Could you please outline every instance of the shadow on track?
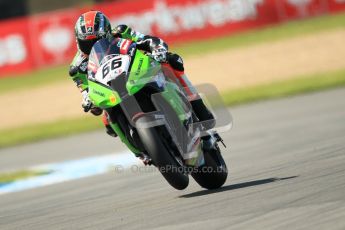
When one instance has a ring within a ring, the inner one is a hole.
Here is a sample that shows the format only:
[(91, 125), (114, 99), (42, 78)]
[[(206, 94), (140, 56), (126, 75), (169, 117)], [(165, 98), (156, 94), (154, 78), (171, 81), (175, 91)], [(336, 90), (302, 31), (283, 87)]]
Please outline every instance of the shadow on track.
[(207, 195), (215, 193), (223, 192), (233, 190), (249, 187), (261, 185), (270, 183), (278, 181), (293, 179), (299, 176), (290, 176), (292, 177), (278, 178), (271, 178), (259, 180), (252, 181), (236, 184), (224, 186), (218, 189), (210, 190), (204, 190), (192, 193), (179, 196), (181, 198), (189, 198)]

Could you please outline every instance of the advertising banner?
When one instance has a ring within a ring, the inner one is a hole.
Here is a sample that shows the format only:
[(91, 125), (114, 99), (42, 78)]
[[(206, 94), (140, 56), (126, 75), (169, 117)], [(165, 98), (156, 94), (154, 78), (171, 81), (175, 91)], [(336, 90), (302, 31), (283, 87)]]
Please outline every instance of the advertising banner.
[(32, 55), (32, 47), (31, 47), (28, 22), (26, 19), (21, 19), (19, 20), (15, 20), (0, 22), (0, 76), (9, 73), (14, 73), (18, 74), (32, 69), (34, 68), (34, 59)]
[(162, 38), (169, 43), (180, 42), (184, 42), (214, 37), (268, 24), (277, 23), (279, 19), (275, 5), (275, 1), (269, 0), (194, 0), (152, 0), (148, 1), (132, 1), (124, 3), (119, 7), (115, 4), (100, 5), (99, 8), (107, 14), (113, 25), (126, 24), (145, 34), (154, 34)]
[(345, 0), (330, 0), (326, 1), (329, 3), (329, 11), (331, 12), (335, 12), (344, 11), (345, 9)]
[(284, 20), (288, 20), (301, 19), (319, 15), (326, 14), (328, 11), (328, 1), (322, 0), (279, 0), (281, 1), (276, 1), (277, 8), (280, 19), (284, 21)]
[(51, 65), (66, 63), (66, 60), (70, 59), (75, 53), (76, 49), (76, 44), (74, 34), (74, 25), (76, 21), (80, 14), (80, 10), (71, 10), (65, 11), (44, 14), (32, 17), (29, 21), (31, 30), (30, 29), (30, 34), (33, 39), (32, 47), (35, 52), (34, 54), (35, 62), (38, 66)]

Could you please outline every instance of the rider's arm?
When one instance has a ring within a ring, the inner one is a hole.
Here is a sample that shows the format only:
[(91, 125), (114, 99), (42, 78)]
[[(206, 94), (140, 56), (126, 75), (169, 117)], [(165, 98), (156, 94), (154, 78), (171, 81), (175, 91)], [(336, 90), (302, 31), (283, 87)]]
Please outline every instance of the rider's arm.
[(84, 112), (87, 112), (91, 110), (91, 113), (96, 116), (100, 115), (102, 112), (102, 110), (98, 108), (92, 106), (92, 104), (88, 96), (88, 82), (87, 73), (88, 57), (80, 51), (78, 51), (75, 57), (70, 66), (69, 74), (80, 90), (82, 95), (82, 106), (84, 110)]
[(78, 51), (70, 66), (69, 74), (72, 79), (76, 84), (80, 91), (84, 91), (84, 90), (88, 89), (87, 69), (87, 65), (88, 61), (87, 57), (80, 51)]
[(136, 31), (135, 31), (126, 25), (118, 25), (112, 32), (114, 36), (119, 36), (122, 38), (128, 39), (133, 41), (137, 43), (137, 48), (141, 50), (143, 50), (147, 52), (151, 52), (158, 47), (164, 47), (167, 51), (168, 49), (168, 45), (161, 39), (157, 37), (148, 35), (145, 35)]
[(157, 37), (148, 35), (145, 35), (143, 39), (139, 41), (137, 41), (137, 48), (141, 50), (147, 51), (148, 52), (152, 52), (158, 47), (162, 47), (168, 50), (168, 45), (161, 39)]
[(121, 37), (122, 38), (131, 40), (135, 42), (137, 42), (143, 39), (145, 35), (139, 32), (134, 31), (134, 30), (126, 25), (118, 25), (117, 27), (112, 30), (112, 34), (117, 37)]

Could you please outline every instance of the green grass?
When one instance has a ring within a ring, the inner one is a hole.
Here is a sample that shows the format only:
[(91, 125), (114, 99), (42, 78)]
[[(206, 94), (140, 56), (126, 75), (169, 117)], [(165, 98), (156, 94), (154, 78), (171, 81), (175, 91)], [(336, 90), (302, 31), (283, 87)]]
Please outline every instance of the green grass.
[(30, 89), (44, 85), (49, 84), (56, 82), (67, 81), (69, 77), (68, 72), (68, 66), (59, 66), (57, 67), (53, 67), (32, 72), (32, 73), (15, 76), (6, 77), (4, 78), (0, 78), (0, 94), (15, 90)]
[(58, 137), (66, 136), (79, 133), (90, 131), (102, 128), (102, 122), (100, 117), (95, 117), (89, 114), (84, 117), (72, 119), (61, 120), (49, 123), (38, 124), (34, 124), (17, 128), (1, 130), (0, 133), (1, 136), (0, 141), (0, 148), (1, 148), (17, 144), (29, 143), (30, 142)]
[[(227, 49), (267, 42), (290, 38), (318, 32), (336, 29), (337, 28), (345, 28), (345, 13), (329, 16), (324, 16), (301, 21), (296, 21), (263, 29), (258, 29), (220, 38), (191, 43), (181, 46), (172, 47), (172, 50), (180, 54), (184, 57), (192, 55), (197, 55), (209, 52), (216, 52), (223, 49)], [(43, 85), (61, 81), (68, 80), (68, 65), (62, 65), (62, 66), (40, 70), (28, 74), (24, 74), (16, 77), (0, 78), (0, 94), (10, 91), (42, 86)]]
[(12, 182), (18, 180), (26, 179), (32, 177), (49, 174), (49, 172), (45, 171), (39, 171), (23, 170), (19, 170), (21, 171), (17, 171), (5, 173), (1, 173), (0, 176), (0, 185), (3, 184), (11, 183)]
[(222, 94), (225, 104), (231, 106), (263, 100), (280, 98), (283, 97), (305, 93), (329, 89), (330, 88), (341, 87), (345, 86), (345, 69), (329, 73), (317, 74), (310, 76), (299, 77), (299, 78), (281, 81), (268, 84), (261, 85), (239, 89), (227, 91)]
[[(262, 100), (277, 98), (315, 91), (323, 90), (336, 87), (345, 86), (345, 69), (329, 73), (306, 76), (300, 78), (272, 83), (273, 84), (262, 85), (223, 92), (222, 95), (226, 105), (231, 106)], [(83, 132), (99, 129), (103, 127), (100, 117), (94, 117), (90, 115), (78, 119), (64, 120), (46, 124), (31, 125), (14, 129), (4, 130), (0, 131), (0, 148), (6, 147), (11, 145), (27, 143), (51, 138), (62, 137)]]

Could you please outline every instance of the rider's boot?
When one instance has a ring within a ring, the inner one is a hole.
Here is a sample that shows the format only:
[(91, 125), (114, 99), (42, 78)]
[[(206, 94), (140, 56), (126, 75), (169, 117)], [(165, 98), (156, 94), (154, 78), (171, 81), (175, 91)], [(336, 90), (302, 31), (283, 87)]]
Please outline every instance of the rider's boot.
[(215, 150), (219, 147), (217, 147), (217, 142), (221, 142), (224, 147), (226, 147), (226, 146), (223, 140), (217, 132), (213, 131), (208, 131), (209, 135), (207, 135), (202, 137), (203, 142), (202, 143), (202, 147), (204, 151)]
[[(111, 136), (113, 137), (117, 137), (117, 135), (115, 131), (112, 128), (109, 123), (108, 116), (108, 114), (104, 111), (103, 117), (102, 120), (104, 124), (106, 129), (106, 133)], [(143, 163), (145, 166), (148, 165), (153, 165), (152, 160), (147, 154), (143, 153), (136, 155)]]
[(211, 111), (207, 108), (202, 99), (201, 98), (191, 102), (193, 109), (194, 112), (198, 118), (201, 123), (201, 126), (210, 131), (206, 132), (209, 134), (202, 137), (203, 142), (202, 146), (204, 150), (209, 150), (216, 149), (217, 145), (217, 142), (221, 142), (225, 148), (226, 146), (223, 141), (223, 140), (220, 136), (216, 131), (211, 131), (210, 130), (215, 127), (216, 123), (214, 116)]
[(142, 153), (138, 155), (138, 158), (142, 161), (145, 166), (150, 165), (154, 164), (153, 163), (152, 159), (146, 154), (144, 153)]

